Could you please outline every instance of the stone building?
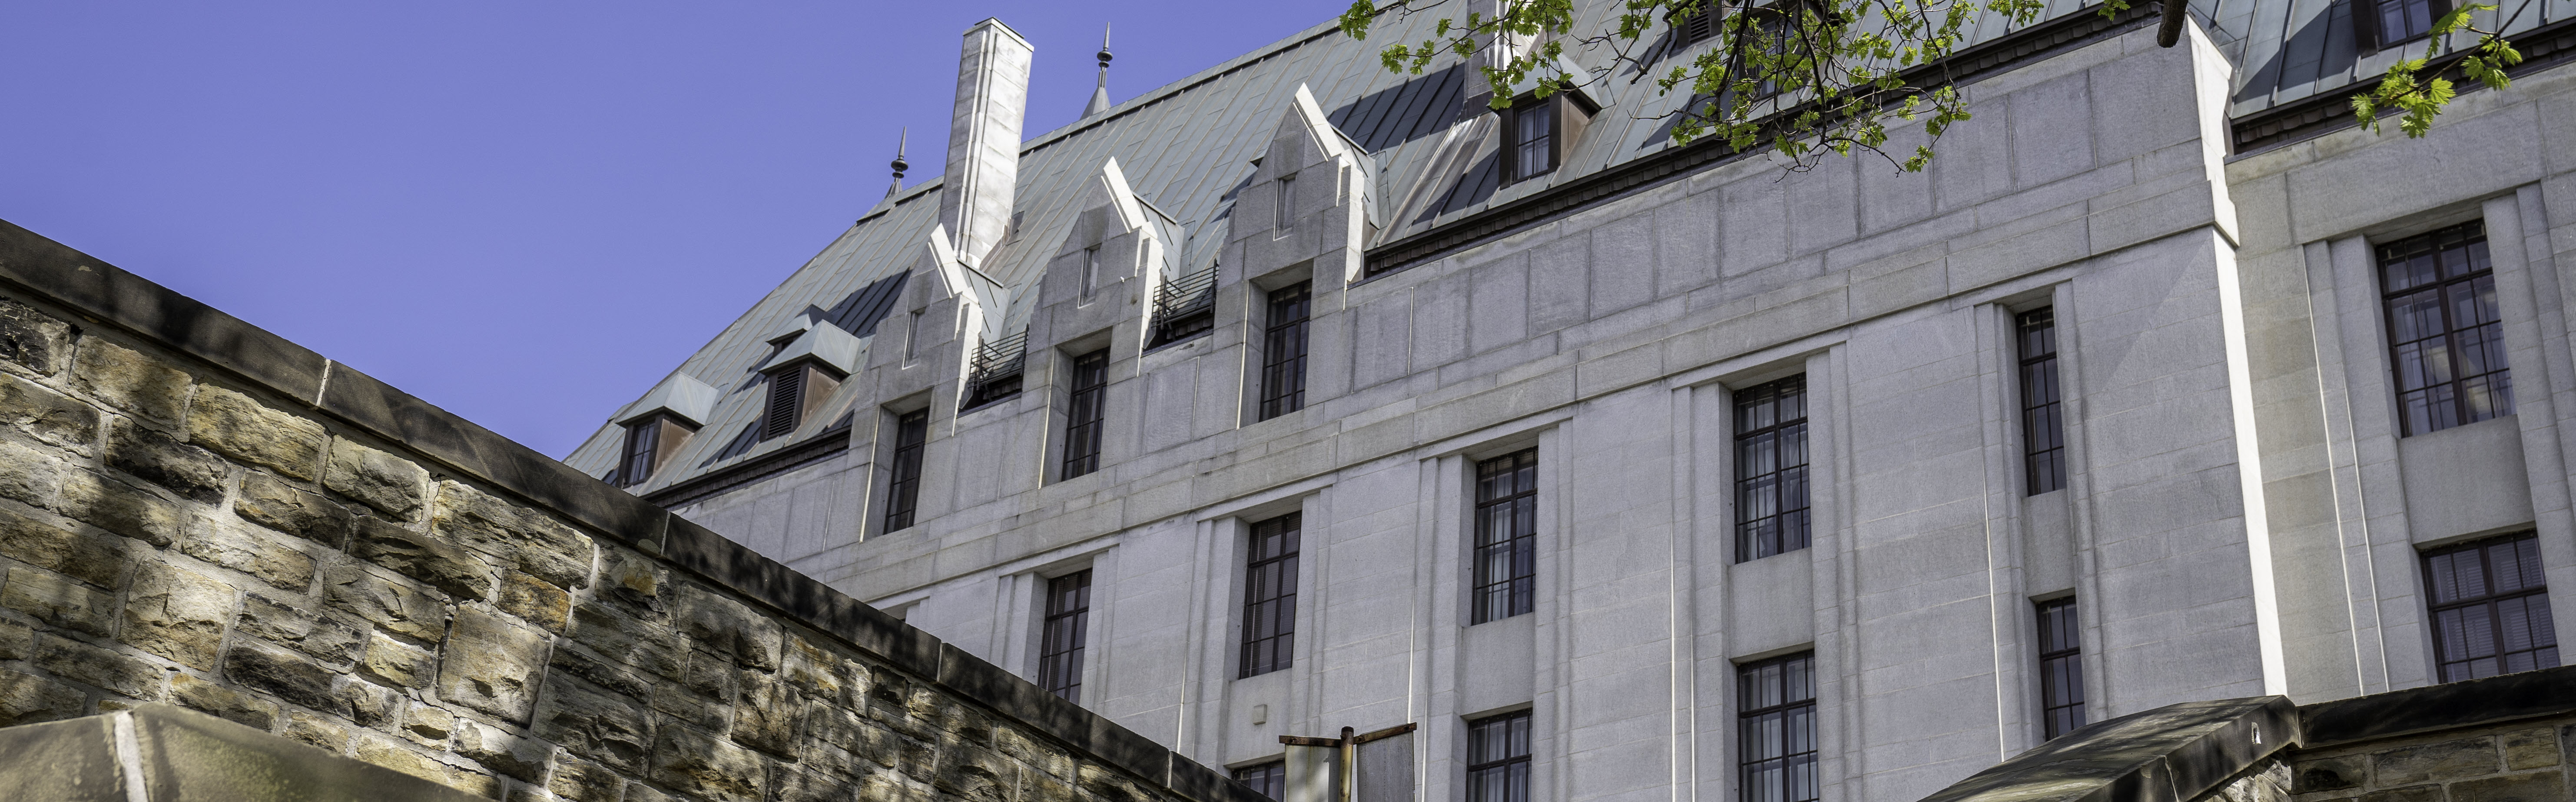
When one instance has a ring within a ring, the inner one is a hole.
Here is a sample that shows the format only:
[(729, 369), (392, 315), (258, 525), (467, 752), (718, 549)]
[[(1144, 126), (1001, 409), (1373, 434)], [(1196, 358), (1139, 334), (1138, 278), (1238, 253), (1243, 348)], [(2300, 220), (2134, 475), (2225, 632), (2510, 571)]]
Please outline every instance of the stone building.
[[(1414, 726), (1406, 755), (1426, 799), (1917, 800), (2079, 724), (2184, 702), (2269, 694), (2307, 705), (2557, 664), (2558, 621), (2576, 620), (2546, 589), (2576, 581), (2568, 454), (2576, 438), (2576, 375), (2562, 262), (2576, 258), (2576, 72), (2558, 66), (2576, 45), (2566, 2), (2514, 4), (2495, 15), (2527, 57), (2510, 90), (2464, 92), (2421, 140), (2357, 128), (2345, 100), (2410, 52), (2437, 5), (2259, 2), (2197, 5), (2177, 47), (2159, 47), (2148, 8), (2107, 16), (2067, 2), (2034, 25), (1979, 24), (1974, 45), (1939, 68), (1974, 104), (1921, 175), (1862, 156), (1794, 172), (1710, 142), (1672, 146), (1663, 114), (1684, 101), (1620, 71), (1572, 93), (1492, 111), (1471, 63), (1389, 74), (1375, 42), (1421, 40), (1436, 13), (1387, 18), (1369, 43), (1320, 26), (1026, 139), (1021, 124), (1032, 45), (996, 20), (966, 31), (944, 174), (889, 193), (778, 288), (603, 427), (566, 461), (1207, 765), (1275, 793), (1292, 740)], [(1705, 43), (1660, 30), (1644, 58), (1660, 65)], [(1620, 4), (1595, 2), (1577, 27), (1600, 25)], [(1574, 69), (1615, 66), (1573, 49)]]

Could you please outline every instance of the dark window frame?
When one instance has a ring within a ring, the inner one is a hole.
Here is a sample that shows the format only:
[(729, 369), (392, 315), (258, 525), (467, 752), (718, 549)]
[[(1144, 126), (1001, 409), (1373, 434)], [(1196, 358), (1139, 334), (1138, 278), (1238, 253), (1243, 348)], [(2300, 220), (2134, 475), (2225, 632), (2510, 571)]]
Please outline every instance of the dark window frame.
[(1810, 462), (1807, 438), (1807, 400), (1805, 376), (1800, 374), (1732, 392), (1735, 562), (1741, 563), (1807, 548), (1812, 544)]
[(1537, 479), (1537, 449), (1533, 447), (1475, 462), (1475, 473), (1470, 602), (1472, 626), (1533, 612), (1535, 592), (1535, 567)]
[[(2446, 683), (2561, 665), (2536, 532), (2526, 531), (2425, 550), (2419, 561), (2425, 587), (2427, 617), (2437, 681)], [(2458, 594), (2460, 577), (2455, 574), (2446, 584), (2441, 570), (2456, 565), (2463, 555), (2476, 555), (2479, 593), (2468, 595)], [(2514, 588), (2498, 591), (2498, 556), (2507, 551), (2512, 561)], [(2490, 650), (2484, 654), (2459, 654), (2468, 639), (2483, 635)], [(2521, 616), (2527, 648), (2515, 649), (2511, 621), (2517, 614)], [(2530, 664), (2515, 668), (2516, 655), (2527, 655)]]
[(2081, 627), (2078, 615), (2080, 608), (2074, 596), (2035, 602), (2035, 627), (2043, 734), (2044, 739), (2054, 739), (2086, 724), (2086, 695), (2082, 670)]
[[(1813, 802), (1819, 798), (1818, 740), (1815, 736), (1817, 697), (1814, 675), (1814, 653), (1810, 651), (1737, 664), (1737, 777), (1739, 802)], [(1757, 776), (1776, 769), (1782, 781), (1773, 785), (1757, 782)], [(1777, 729), (1766, 729), (1776, 721)]]
[(661, 431), (663, 414), (656, 414), (625, 424), (626, 434), (616, 475), (618, 486), (630, 487), (644, 483), (658, 470)]
[(1274, 801), (1285, 794), (1285, 760), (1281, 759), (1235, 768), (1230, 773), (1232, 780)]
[(1247, 540), (1238, 678), (1246, 678), (1288, 668), (1293, 664), (1298, 569), (1302, 531), (1302, 513), (1292, 512), (1252, 524)]
[(1092, 570), (1086, 568), (1044, 580), (1045, 595), (1038, 666), (1038, 683), (1044, 690), (1079, 705), (1092, 585)]
[[(2358, 0), (2350, 11), (2355, 41), (2364, 52), (2388, 49), (2425, 38), (2430, 35), (2430, 26), (2453, 8), (2448, 0)], [(2390, 22), (2400, 23), (2401, 27), (2392, 32)], [(2420, 16), (2410, 13), (2418, 10), (2426, 12)]]
[(888, 493), (882, 532), (890, 533), (914, 526), (925, 453), (929, 411), (924, 409), (895, 415), (892, 448), (888, 460)]
[(770, 372), (767, 394), (764, 400), (760, 439), (764, 441), (792, 435), (802, 424), (809, 367), (797, 364)]
[[(2383, 329), (2387, 342), (2400, 437), (2424, 434), (2515, 414), (2516, 407), (2492, 264), (2482, 220), (2450, 226), (2374, 247), (2374, 270), (2379, 279)], [(2464, 301), (2486, 320), (2463, 325), (2458, 318)], [(2473, 357), (2483, 370), (2471, 376), (2467, 371)], [(2422, 334), (2426, 322), (2440, 327), (2437, 333)], [(2399, 286), (2400, 268), (2408, 268), (2404, 286)], [(2475, 405), (2480, 398), (2488, 402), (2482, 411)], [(2430, 320), (2422, 304), (2431, 304)]]
[(2060, 363), (2053, 307), (2043, 307), (2015, 314), (2016, 345), (2019, 368), (2026, 495), (2037, 495), (2065, 488), (2067, 481), (2066, 447)]
[(1059, 480), (1067, 480), (1099, 471), (1105, 419), (1105, 395), (1108, 384), (1109, 351), (1106, 347), (1075, 356), (1069, 360), (1067, 422)]
[(1466, 799), (1470, 802), (1526, 802), (1531, 798), (1530, 782), (1532, 711), (1526, 709), (1468, 721), (1468, 754)]
[(1256, 412), (1256, 421), (1267, 420), (1302, 409), (1305, 394), (1309, 328), (1311, 317), (1311, 282), (1300, 282), (1266, 294), (1267, 312), (1264, 335), (1261, 394)]

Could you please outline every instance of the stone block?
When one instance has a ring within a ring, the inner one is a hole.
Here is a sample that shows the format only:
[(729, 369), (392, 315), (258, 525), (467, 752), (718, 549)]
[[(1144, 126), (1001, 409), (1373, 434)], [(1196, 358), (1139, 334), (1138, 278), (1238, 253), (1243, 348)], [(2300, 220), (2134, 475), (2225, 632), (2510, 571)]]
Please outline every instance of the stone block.
[(349, 527), (350, 515), (347, 510), (315, 493), (302, 490), (273, 475), (262, 473), (251, 473), (244, 476), (234, 510), (245, 519), (280, 531), (338, 548)]
[(663, 611), (662, 589), (667, 582), (667, 571), (654, 559), (627, 549), (610, 546), (603, 548), (601, 577), (603, 597), (650, 616)]
[(308, 658), (285, 649), (253, 641), (235, 641), (223, 654), (223, 674), (235, 685), (271, 694), (288, 703), (315, 710), (351, 716), (351, 707), (346, 699), (335, 692), (334, 683), (337, 673), (323, 667)]
[(214, 503), (221, 499), (229, 466), (220, 458), (202, 449), (181, 442), (161, 432), (120, 419), (111, 424), (107, 460), (110, 466), (142, 479), (178, 492), (181, 496), (204, 503)]
[(280, 590), (301, 592), (311, 587), (315, 572), (315, 558), (276, 537), (248, 527), (208, 520), (200, 524), (180, 546), (180, 552), (213, 564), (249, 574)]
[(143, 659), (86, 643), (45, 633), (38, 633), (31, 663), (56, 677), (83, 683), (132, 698), (149, 701), (161, 698), (165, 681), (165, 670)]
[(2562, 773), (2557, 771), (2539, 771), (2451, 783), (2449, 790), (2451, 802), (2559, 802), (2568, 798)]
[(139, 570), (124, 609), (124, 623), (117, 638), (132, 646), (200, 670), (214, 669), (225, 625), (234, 611), (234, 590), (220, 582), (165, 562), (152, 562)]
[(405, 697), (398, 691), (362, 681), (349, 681), (341, 684), (337, 691), (338, 697), (347, 703), (347, 714), (354, 721), (363, 726), (385, 730), (392, 728), (401, 711)]
[(50, 506), (59, 492), (66, 468), (62, 460), (41, 450), (9, 441), (0, 441), (0, 497), (15, 499), (33, 506)]
[(594, 560), (594, 549), (589, 538), (540, 511), (523, 508), (455, 482), (441, 482), (432, 514), (433, 532), (511, 562), (524, 571), (567, 589), (587, 587)]
[(1135, 800), (1139, 802), (1154, 798), (1126, 777), (1102, 765), (1085, 763), (1077, 771), (1077, 784), (1086, 799), (1121, 800)]
[(0, 507), (0, 554), (102, 587), (115, 587), (128, 557), (128, 542), (121, 539), (78, 532)]
[(19, 429), (41, 441), (55, 445), (85, 450), (96, 443), (100, 416), (94, 407), (13, 375), (0, 374), (0, 423)]
[(643, 620), (614, 608), (586, 602), (575, 607), (569, 633), (572, 639), (624, 665), (633, 666), (661, 677), (677, 678), (686, 670), (688, 646), (677, 630), (668, 624)]
[(792, 690), (768, 675), (745, 672), (740, 680), (740, 692), (736, 702), (730, 736), (737, 743), (788, 760), (796, 759), (797, 726), (806, 705)]
[(656, 681), (647, 674), (593, 652), (590, 648), (576, 641), (559, 639), (551, 653), (549, 666), (554, 675), (577, 677), (615, 692), (641, 699), (651, 698)]
[(72, 385), (77, 391), (145, 418), (169, 424), (178, 423), (187, 404), (192, 381), (189, 374), (152, 357), (93, 336), (80, 338), (73, 366)]
[[(992, 749), (952, 743), (941, 748), (931, 780), (932, 787), (961, 797), (989, 799), (1007, 798), (1018, 783), (1020, 772), (1015, 764)], [(1150, 797), (1140, 796), (1130, 797), (1141, 800)]]
[(438, 689), (440, 697), (515, 723), (525, 723), (531, 714), (538, 680), (544, 670), (547, 639), (541, 632), (512, 623), (496, 614), (469, 607), (457, 611), (441, 661)]
[(548, 631), (561, 634), (569, 614), (570, 597), (564, 590), (520, 571), (511, 570), (504, 575), (496, 605), (499, 609), (517, 616)]
[(191, 442), (242, 461), (267, 467), (289, 477), (309, 481), (318, 478), (327, 433), (319, 423), (266, 407), (240, 392), (203, 384), (198, 389), (189, 413), (188, 429)]
[(670, 726), (662, 729), (653, 753), (651, 780), (680, 792), (719, 802), (748, 802), (759, 798), (765, 785), (766, 767), (756, 753), (715, 737), (686, 727)]
[(682, 632), (701, 647), (733, 656), (742, 666), (771, 671), (777, 667), (777, 654), (783, 633), (777, 623), (765, 616), (756, 615), (747, 606), (692, 584), (679, 590), (676, 613)]
[(2367, 763), (2365, 755), (2347, 755), (2338, 757), (2298, 761), (2295, 767), (2293, 778), (2293, 793), (2306, 793), (2360, 787), (2367, 779)]
[(458, 599), (480, 600), (489, 598), (497, 572), (484, 558), (472, 551), (371, 516), (355, 518), (349, 549), (351, 554), (443, 590)]
[(2498, 770), (2497, 752), (2494, 740), (2489, 736), (2399, 747), (2372, 754), (2375, 785), (2385, 787), (2490, 774)]
[(460, 784), (453, 768), (381, 735), (369, 733), (358, 736), (353, 755), (360, 760), (405, 774), (472, 792), (477, 790)]
[(0, 727), (74, 718), (81, 715), (85, 695), (77, 689), (57, 681), (6, 668), (0, 668)]
[(377, 576), (357, 565), (337, 565), (327, 571), (324, 580), (324, 594), (327, 604), (350, 612), (392, 633), (422, 641), (437, 642), (446, 635), (446, 615), (440, 600), (430, 593)]
[(337, 755), (345, 752), (348, 746), (349, 734), (346, 728), (316, 715), (298, 711), (289, 713), (287, 724), (281, 734), (285, 737), (313, 745)]
[(330, 665), (339, 666), (355, 664), (366, 647), (372, 631), (366, 626), (328, 616), (321, 610), (304, 607), (305, 602), (282, 602), (253, 593), (246, 596), (235, 623), (235, 635), (255, 637), (302, 652)]
[(415, 464), (392, 454), (353, 443), (344, 438), (333, 441), (325, 474), (325, 486), (399, 521), (407, 521), (424, 505), (427, 471)]
[(0, 585), (0, 605), (29, 615), (51, 626), (103, 637), (109, 634), (114, 624), (116, 603), (113, 596), (86, 587), (60, 575), (36, 569), (14, 567), (7, 570), (5, 585)]
[(43, 375), (53, 375), (65, 368), (73, 351), (71, 344), (73, 333), (71, 325), (14, 300), (0, 299), (0, 358), (17, 363)]
[(766, 798), (780, 802), (837, 802), (854, 798), (858, 792), (844, 781), (830, 774), (809, 770), (802, 771), (780, 770), (771, 773), (774, 785)]
[(370, 633), (363, 667), (367, 673), (399, 686), (418, 689), (427, 688), (436, 666), (433, 657), (429, 652), (409, 646), (381, 633)]
[(563, 747), (568, 752), (622, 771), (640, 774), (645, 770), (653, 743), (653, 717), (646, 707), (633, 699), (575, 679), (552, 679), (536, 714), (532, 732)]
[(2525, 770), (2560, 765), (2562, 758), (2557, 732), (2552, 728), (2543, 727), (2509, 732), (2501, 736), (2500, 743), (2506, 770)]
[(846, 662), (836, 654), (799, 637), (791, 635), (787, 637), (779, 674), (783, 680), (809, 698), (837, 703), (842, 700), (848, 683)]
[(617, 802), (627, 781), (622, 775), (601, 765), (559, 755), (555, 760), (546, 788), (559, 798), (573, 802)]
[(403, 713), (400, 733), (413, 742), (434, 748), (444, 748), (450, 738), (457, 733), (459, 721), (455, 714), (440, 708), (424, 704), (414, 704)]
[(185, 532), (194, 516), (179, 506), (132, 485), (83, 470), (65, 470), (55, 508), (65, 515), (114, 533), (146, 541), (157, 547), (166, 547)]
[(629, 782), (626, 787), (624, 798), (625, 802), (672, 802), (674, 798), (657, 789), (639, 782)]
[(0, 660), (11, 660), (24, 659), (32, 653), (33, 645), (33, 629), (0, 619)]
[(264, 731), (271, 729), (277, 712), (276, 704), (182, 673), (170, 676), (170, 699), (181, 705)]

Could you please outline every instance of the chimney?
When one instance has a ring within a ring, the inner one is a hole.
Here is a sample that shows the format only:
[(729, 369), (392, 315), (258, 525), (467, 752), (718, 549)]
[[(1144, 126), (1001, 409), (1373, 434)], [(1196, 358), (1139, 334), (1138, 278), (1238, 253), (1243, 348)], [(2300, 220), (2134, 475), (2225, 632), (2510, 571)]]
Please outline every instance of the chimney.
[(980, 266), (981, 259), (1004, 234), (1011, 211), (1033, 46), (999, 20), (988, 18), (965, 31), (946, 167), (940, 197), (940, 221), (953, 236), (960, 259), (970, 266)]

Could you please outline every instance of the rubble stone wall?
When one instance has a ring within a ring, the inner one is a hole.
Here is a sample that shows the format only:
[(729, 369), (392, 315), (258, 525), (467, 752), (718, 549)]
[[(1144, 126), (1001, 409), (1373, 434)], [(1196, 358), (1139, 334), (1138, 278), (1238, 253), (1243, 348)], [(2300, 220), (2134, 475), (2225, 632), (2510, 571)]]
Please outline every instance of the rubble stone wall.
[(1221, 776), (697, 527), (293, 344), (11, 225), (0, 223), (0, 677), (0, 726), (63, 719), (164, 700), (491, 798), (580, 800), (751, 799), (1227, 800), (1257, 798)]
[[(2345, 799), (2378, 802), (2505, 802), (2576, 799), (2567, 769), (2576, 755), (2576, 716), (2544, 720), (2507, 722), (2476, 728), (2294, 751), (2288, 754), (2288, 793), (2301, 802), (2340, 802)], [(2293, 798), (2291, 796), (2249, 797), (2244, 800)]]

